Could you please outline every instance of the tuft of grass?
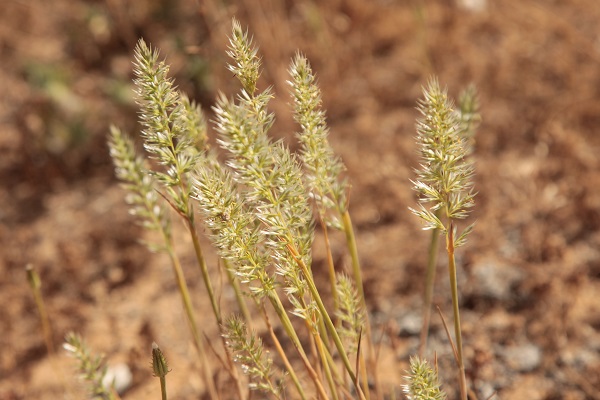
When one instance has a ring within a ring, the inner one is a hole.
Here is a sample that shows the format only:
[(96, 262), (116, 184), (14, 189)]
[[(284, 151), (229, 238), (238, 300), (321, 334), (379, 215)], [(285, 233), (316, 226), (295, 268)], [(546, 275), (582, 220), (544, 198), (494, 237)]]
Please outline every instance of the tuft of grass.
[[(476, 130), (481, 119), (479, 112), (479, 105), (476, 88), (471, 84), (460, 93), (458, 107), (454, 112), (458, 120), (459, 126), (459, 135), (464, 141), (464, 153), (465, 157), (469, 157), (473, 151), (475, 139)], [(439, 245), (438, 241), (440, 233), (438, 228), (432, 228), (428, 252), (428, 259), (425, 284), (423, 307), (423, 323), (420, 338), (419, 354), (422, 358), (426, 350), (433, 296), (433, 288), (435, 280), (437, 259)], [(438, 219), (442, 212), (438, 209), (435, 213)]]
[[(345, 166), (328, 142), (329, 131), (317, 81), (306, 57), (297, 52), (288, 70), (300, 151), (294, 154), (282, 141), (275, 141), (268, 136), (275, 117), (268, 106), (274, 96), (271, 89), (258, 90), (262, 67), (258, 49), (237, 20), (233, 20), (228, 53), (232, 61), (227, 67), (240, 82), (241, 88), (235, 96), (219, 95), (213, 108), (213, 124), (220, 150), (209, 147), (204, 112), (176, 88), (174, 80), (168, 76), (169, 67), (150, 46), (140, 39), (135, 50), (135, 81), (145, 155), (136, 153), (132, 140), (115, 127), (110, 130), (109, 145), (118, 179), (122, 179), (131, 209), (145, 227), (160, 233), (161, 241), (148, 247), (169, 257), (201, 364), (208, 398), (219, 399), (223, 396), (212, 372), (223, 367), (241, 400), (250, 398), (249, 389), (260, 390), (271, 398), (369, 399), (373, 396), (384, 398), (377, 375), (377, 367), (357, 245), (348, 202), (350, 186), (345, 175)], [(424, 220), (427, 228), (446, 234), (458, 353), (456, 358), (462, 373), (461, 391), (466, 390), (458, 309), (454, 249), (463, 244), (472, 227), (465, 228), (457, 237), (457, 221), (465, 218), (473, 205), (472, 164), (467, 160), (469, 135), (478, 120), (475, 94), (466, 95), (459, 112), (454, 111), (445, 91), (432, 78), (419, 107), (423, 118), (416, 124), (423, 162), (413, 183), (420, 196), (420, 207), (410, 210)], [(222, 349), (207, 342), (197, 320), (171, 231), (171, 211), (182, 220), (188, 231), (216, 324), (220, 330)], [(312, 269), (312, 248), (317, 224), (323, 229), (333, 307), (317, 287)], [(416, 388), (424, 381), (430, 382), (432, 397), (409, 398), (444, 398), (426, 361), (411, 359), (410, 386)], [(343, 234), (352, 263), (350, 272), (334, 264), (328, 235)], [(223, 268), (238, 304), (221, 306), (219, 288), (211, 282), (216, 268)], [(153, 346), (153, 371), (161, 380), (161, 394), (166, 399), (166, 374), (170, 371), (158, 346)], [(202, 225), (219, 258), (206, 261), (198, 237)], [(250, 326), (259, 325), (269, 334), (269, 348)], [(208, 344), (221, 365), (212, 365), (205, 348)], [(76, 353), (78, 348), (71, 337), (67, 348)], [(254, 308), (255, 321), (250, 319), (249, 306)], [(273, 365), (282, 366), (281, 374)]]
[(464, 363), (456, 271), (455, 249), (465, 244), (474, 224), (467, 226), (459, 235), (457, 222), (466, 218), (474, 204), (475, 193), (472, 179), (474, 172), (473, 162), (467, 157), (471, 151), (467, 135), (470, 131), (459, 113), (455, 112), (446, 90), (441, 88), (436, 79), (431, 79), (423, 91), (424, 97), (419, 104), (419, 110), (423, 117), (417, 122), (417, 142), (420, 149), (421, 165), (417, 172), (417, 179), (412, 181), (414, 190), (419, 193), (419, 208), (409, 208), (413, 213), (424, 221), (424, 229), (437, 231), (445, 236), (448, 261), (449, 282), (451, 287), (456, 346), (456, 360), (458, 365), (461, 399), (467, 400), (467, 387)]

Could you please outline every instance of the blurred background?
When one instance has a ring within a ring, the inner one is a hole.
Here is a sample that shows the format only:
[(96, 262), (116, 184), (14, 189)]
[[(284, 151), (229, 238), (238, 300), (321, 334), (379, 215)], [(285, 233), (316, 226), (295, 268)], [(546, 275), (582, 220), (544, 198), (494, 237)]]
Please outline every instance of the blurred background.
[[(123, 399), (143, 399), (158, 395), (158, 383), (148, 367), (151, 341), (158, 342), (170, 361), (169, 390), (173, 399), (202, 399), (203, 386), (167, 258), (148, 252), (138, 241), (148, 236), (127, 213), (123, 191), (115, 180), (105, 141), (111, 123), (137, 136), (137, 110), (132, 89), (132, 50), (140, 37), (161, 50), (180, 89), (201, 104), (209, 119), (217, 92), (233, 95), (240, 87), (226, 67), (227, 40), (233, 15), (253, 34), (263, 60), (262, 89), (272, 85), (276, 98), (271, 104), (277, 119), (271, 134), (296, 148), (287, 77), (290, 59), (298, 49), (307, 55), (319, 80), (331, 130), (330, 142), (347, 166), (352, 187), (350, 210), (355, 222), (374, 328), (381, 336), (382, 379), (389, 393), (398, 393), (410, 354), (416, 353), (428, 235), (406, 208), (416, 203), (409, 180), (418, 164), (414, 138), (417, 101), (428, 78), (435, 74), (453, 97), (472, 82), (479, 91), (482, 120), (476, 139), (476, 229), (459, 255), (459, 279), (468, 380), (478, 398), (533, 399), (597, 399), (600, 385), (600, 133), (600, 7), (596, 0), (507, 0), (500, 2), (481, 0), (322, 0), (238, 0), (46, 1), (4, 0), (0, 10), (0, 327), (0, 399), (83, 398), (82, 390), (73, 379), (75, 364), (60, 347), (66, 331), (80, 331), (92, 349), (107, 355), (109, 364), (126, 363), (132, 372), (132, 384)], [(43, 293), (51, 319), (56, 353), (48, 357), (34, 301), (24, 274), (29, 263), (41, 274)], [(451, 352), (438, 316), (433, 316), (429, 355), (437, 354), (446, 388), (453, 399), (457, 387)], [(441, 256), (434, 300), (450, 321), (451, 307), (444, 261)], [(197, 308), (208, 307), (197, 268), (185, 268)], [(337, 267), (349, 264), (342, 246), (333, 249)], [(179, 249), (184, 262), (193, 263), (184, 234)], [(317, 275), (324, 262), (322, 250), (316, 247), (314, 268)], [(210, 338), (219, 333), (210, 321), (204, 333)], [(216, 257), (209, 252), (209, 259), (216, 277)], [(222, 290), (224, 305), (232, 295)]]

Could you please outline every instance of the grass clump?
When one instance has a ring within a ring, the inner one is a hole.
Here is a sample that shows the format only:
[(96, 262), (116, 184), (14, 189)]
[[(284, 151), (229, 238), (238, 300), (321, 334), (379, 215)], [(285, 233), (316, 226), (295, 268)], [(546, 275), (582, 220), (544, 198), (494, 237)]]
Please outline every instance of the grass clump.
[[(289, 68), (295, 120), (298, 124), (299, 154), (292, 153), (282, 141), (273, 141), (268, 135), (275, 118), (268, 105), (273, 97), (271, 89), (257, 90), (262, 64), (251, 37), (234, 19), (228, 53), (232, 60), (228, 67), (240, 81), (242, 87), (236, 96), (219, 95), (213, 110), (217, 143), (226, 160), (221, 162), (216, 150), (208, 146), (206, 120), (199, 107), (176, 89), (165, 62), (159, 60), (159, 53), (140, 39), (135, 50), (135, 73), (143, 142), (148, 157), (137, 155), (132, 140), (113, 126), (108, 141), (116, 172), (128, 193), (126, 199), (144, 227), (160, 233), (160, 243), (148, 243), (149, 249), (168, 254), (202, 368), (208, 399), (224, 398), (213, 372), (222, 367), (235, 388), (235, 397), (243, 400), (252, 397), (248, 390), (260, 390), (270, 398), (371, 399), (384, 397), (377, 374), (375, 351), (365, 298), (359, 257), (348, 201), (349, 186), (342, 160), (336, 156), (328, 141), (329, 131), (316, 78), (305, 55), (296, 54)], [(473, 205), (472, 166), (466, 159), (467, 134), (477, 117), (473, 100), (457, 113), (435, 80), (431, 80), (419, 108), (423, 116), (417, 126), (423, 161), (413, 186), (420, 194), (420, 206), (412, 211), (426, 221), (426, 228), (446, 234), (455, 317), (457, 361), (462, 372), (461, 393), (465, 387), (458, 311), (454, 249), (464, 243), (470, 227), (457, 236), (456, 221), (465, 218)], [(221, 349), (206, 341), (199, 326), (181, 264), (175, 250), (169, 208), (187, 227), (221, 339)], [(427, 362), (412, 358), (407, 393), (411, 399), (444, 399), (436, 378)], [(209, 268), (197, 233), (203, 225), (220, 259), (210, 261), (225, 274), (236, 295), (237, 307), (222, 308), (213, 280), (216, 268)], [(323, 229), (332, 299), (324, 298), (313, 277), (311, 252), (317, 224)], [(352, 262), (351, 271), (336, 272), (328, 236), (337, 230), (343, 232)], [(153, 346), (153, 372), (161, 380), (162, 399), (167, 399), (165, 375), (170, 371), (158, 346)], [(269, 350), (253, 328), (259, 323), (269, 337)], [(207, 344), (221, 362), (216, 367), (207, 354)], [(72, 337), (68, 349), (78, 354), (78, 343)], [(429, 398), (419, 394), (426, 385), (430, 386)], [(291, 380), (293, 390), (286, 388)]]
[[(471, 151), (470, 141), (472, 137), (471, 125), (473, 118), (474, 105), (473, 95), (465, 94), (467, 99), (463, 101), (466, 110), (458, 113), (454, 111), (452, 102), (448, 97), (446, 90), (442, 89), (436, 79), (431, 79), (424, 91), (424, 97), (418, 106), (422, 117), (417, 123), (417, 137), (421, 158), (421, 167), (416, 171), (417, 179), (413, 182), (415, 191), (419, 192), (419, 208), (410, 210), (425, 222), (424, 229), (433, 230), (435, 235), (439, 233), (445, 236), (448, 261), (449, 280), (451, 289), (456, 343), (454, 350), (459, 372), (460, 393), (463, 400), (467, 400), (467, 390), (460, 319), (456, 265), (455, 258), (455, 249), (465, 244), (467, 237), (475, 225), (468, 225), (459, 235), (457, 222), (466, 218), (474, 204), (473, 176), (474, 172), (473, 162), (467, 158)], [(429, 287), (425, 295), (432, 295)]]

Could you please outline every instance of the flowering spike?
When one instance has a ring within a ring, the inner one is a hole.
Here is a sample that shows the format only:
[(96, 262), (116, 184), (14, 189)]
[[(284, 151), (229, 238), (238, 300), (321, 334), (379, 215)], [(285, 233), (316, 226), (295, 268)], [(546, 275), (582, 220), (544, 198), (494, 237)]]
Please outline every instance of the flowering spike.
[(407, 382), (404, 386), (404, 390), (409, 400), (442, 400), (446, 398), (446, 394), (440, 388), (437, 372), (431, 367), (427, 361), (418, 357), (411, 357), (410, 362), (410, 370), (405, 378)]
[(152, 342), (152, 363), (153, 375), (156, 377), (163, 378), (171, 371), (168, 366), (166, 359), (163, 354), (156, 342)]
[[(469, 100), (464, 100), (466, 111), (458, 113), (454, 110), (452, 101), (448, 97), (447, 90), (441, 88), (436, 78), (430, 80), (424, 91), (424, 98), (420, 102), (418, 108), (423, 117), (417, 121), (417, 140), (420, 146), (421, 166), (417, 172), (417, 181), (412, 181), (415, 190), (420, 194), (419, 209), (410, 210), (425, 221), (425, 229), (439, 229), (445, 233), (449, 227), (442, 220), (465, 219), (474, 205), (475, 194), (472, 180), (474, 173), (473, 162), (466, 158), (471, 151), (467, 135), (471, 133), (470, 122), (473, 118), (465, 114), (476, 106), (473, 94)], [(455, 242), (454, 246), (463, 244), (470, 229), (459, 236), (459, 241)], [(425, 203), (433, 203), (429, 208), (425, 207)]]

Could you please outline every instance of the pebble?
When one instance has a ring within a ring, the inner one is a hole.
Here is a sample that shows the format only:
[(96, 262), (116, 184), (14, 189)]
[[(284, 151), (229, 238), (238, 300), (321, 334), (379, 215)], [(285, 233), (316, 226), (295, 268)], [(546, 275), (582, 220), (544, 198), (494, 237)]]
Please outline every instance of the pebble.
[(108, 389), (113, 384), (115, 389), (117, 393), (122, 394), (131, 386), (132, 380), (132, 374), (131, 370), (128, 365), (123, 363), (119, 363), (108, 367), (105, 375), (102, 382), (103, 386)]
[(523, 279), (524, 275), (522, 271), (516, 267), (505, 264), (499, 264), (494, 261), (486, 260), (475, 265), (473, 269), (473, 277), (474, 281), (472, 286), (474, 294), (497, 300), (504, 301), (509, 300), (512, 295), (511, 289), (519, 282)]
[(505, 348), (503, 348), (500, 353), (506, 361), (508, 366), (514, 371), (521, 372), (528, 372), (533, 370), (540, 366), (542, 359), (542, 351), (538, 346), (531, 344), (526, 344)]
[(469, 11), (474, 12), (482, 12), (487, 10), (488, 8), (487, 0), (460, 0), (458, 3), (460, 7)]
[(420, 333), (422, 326), (422, 316), (417, 313), (408, 313), (398, 318), (398, 322), (400, 330), (400, 335), (406, 335), (410, 336), (417, 335)]

